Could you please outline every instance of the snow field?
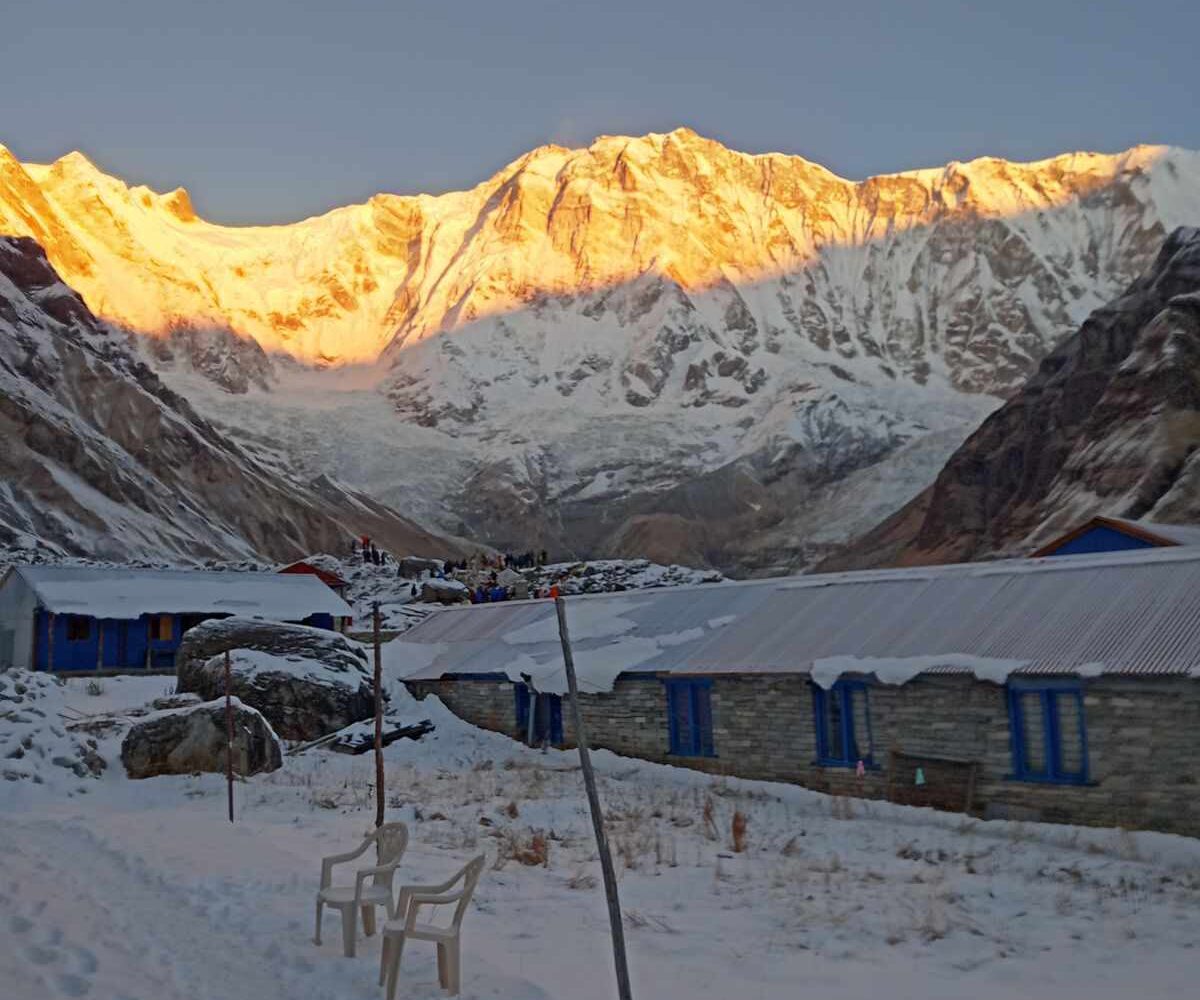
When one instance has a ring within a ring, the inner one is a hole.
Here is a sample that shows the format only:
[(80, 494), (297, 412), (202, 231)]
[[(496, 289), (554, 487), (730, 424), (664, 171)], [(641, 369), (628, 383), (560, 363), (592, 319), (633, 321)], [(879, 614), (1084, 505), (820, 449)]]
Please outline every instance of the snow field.
[[(1189, 996), (1200, 962), (1194, 942), (1200, 891), (1200, 842), (1165, 835), (975, 820), (875, 802), (832, 798), (797, 787), (716, 777), (597, 752), (595, 758), (620, 883), (635, 995), (641, 998), (743, 997), (902, 998), (1084, 998)], [(0, 976), (6, 1000), (84, 996), (127, 999), (376, 998), (379, 938), (361, 939), (357, 959), (342, 958), (336, 915), (327, 914), (321, 948), (310, 942), (320, 856), (350, 848), (373, 821), (373, 759), (312, 752), (286, 759), (282, 770), (237, 784), (237, 823), (227, 823), (221, 775), (125, 780), (112, 736), (98, 741), (110, 767), (96, 780), (46, 763), (44, 783), (0, 782)], [(399, 877), (404, 881), (437, 881), (482, 851), (489, 865), (463, 929), (465, 998), (608, 1000), (614, 993), (604, 900), (575, 753), (534, 751), (458, 721), (433, 697), (418, 704), (397, 688), (391, 708), (405, 719), (431, 718), (439, 729), (418, 743), (400, 741), (386, 749), (388, 817), (408, 822), (413, 840)], [(88, 695), (86, 680), (57, 684), (37, 704), (52, 718), (67, 707), (85, 713), (126, 709), (163, 694), (164, 678), (119, 678)], [(433, 948), (416, 941), (405, 951), (400, 990), (419, 1000), (438, 996)], [(732, 850), (734, 813), (746, 817), (745, 851)]]

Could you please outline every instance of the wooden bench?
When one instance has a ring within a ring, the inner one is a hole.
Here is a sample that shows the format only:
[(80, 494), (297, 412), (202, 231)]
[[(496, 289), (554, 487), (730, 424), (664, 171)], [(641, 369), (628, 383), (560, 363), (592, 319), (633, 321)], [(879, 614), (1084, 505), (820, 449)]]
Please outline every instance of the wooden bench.
[[(925, 806), (946, 811), (970, 813), (973, 805), (975, 786), (979, 766), (977, 761), (906, 753), (900, 750), (890, 750), (888, 756), (887, 785), (887, 801), (906, 805)], [(916, 778), (918, 767), (922, 772), (925, 783), (917, 785)]]

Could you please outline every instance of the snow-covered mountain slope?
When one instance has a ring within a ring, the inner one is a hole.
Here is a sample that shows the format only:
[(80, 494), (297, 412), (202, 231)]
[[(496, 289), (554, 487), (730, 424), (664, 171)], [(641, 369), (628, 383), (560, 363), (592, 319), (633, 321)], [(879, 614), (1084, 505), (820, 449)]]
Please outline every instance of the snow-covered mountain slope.
[[(49, 166), (24, 165), (0, 150), (0, 228), (33, 235), (95, 310), (144, 333), (153, 365), (208, 414), (263, 440), (285, 442), (284, 456), (309, 471), (330, 471), (449, 530), (481, 536), (503, 548), (548, 548), (564, 555), (633, 554), (752, 572), (795, 568), (917, 492), (977, 421), (1018, 385), (1052, 346), (1149, 263), (1169, 227), (1200, 219), (1200, 153), (1141, 146), (1117, 155), (1072, 154), (1028, 165), (988, 159), (851, 182), (799, 157), (740, 154), (683, 129), (639, 138), (603, 137), (585, 149), (537, 148), (470, 191), (419, 197), (385, 195), (289, 226), (230, 228), (197, 219), (184, 193), (130, 188), (75, 153)], [(858, 476), (855, 494), (826, 503), (850, 474)]]
[(1172, 523), (1195, 523), (1200, 517), (1200, 228), (1180, 228), (1169, 237), (1153, 265), (1117, 299), (1090, 315), (1080, 330), (1044, 359), (1037, 373), (951, 457), (931, 488), (831, 562), (829, 568), (856, 568), (888, 562), (929, 563), (1025, 553), (1098, 513)]
[(34, 240), (0, 236), (0, 510), (0, 546), (47, 547), (51, 552), (105, 558), (144, 558), (173, 561), (260, 555), (277, 558), (300, 555), (316, 547), (342, 546), (353, 533), (369, 533), (395, 548), (441, 554), (456, 550), (373, 500), (349, 492), (327, 478), (303, 485), (263, 466), (201, 418), (128, 350), (125, 334), (96, 319), (77, 295), (61, 281)]

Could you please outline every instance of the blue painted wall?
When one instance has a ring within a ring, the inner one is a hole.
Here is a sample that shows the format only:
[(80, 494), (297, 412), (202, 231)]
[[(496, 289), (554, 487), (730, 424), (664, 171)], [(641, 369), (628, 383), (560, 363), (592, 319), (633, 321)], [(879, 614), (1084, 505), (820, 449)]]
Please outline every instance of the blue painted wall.
[[(54, 615), (53, 666), (54, 671), (83, 671), (101, 669), (145, 669), (147, 645), (152, 645), (152, 665), (161, 669), (165, 656), (169, 656), (168, 668), (174, 665), (174, 651), (178, 647), (180, 635), (179, 624), (176, 616), (173, 642), (149, 642), (149, 619), (145, 616), (132, 620), (102, 619), (102, 634), (97, 620), (89, 616)], [(39, 610), (35, 616), (36, 670), (50, 670), (49, 614)], [(87, 630), (77, 632), (78, 638), (70, 639), (73, 620)]]
[(1103, 525), (1098, 525), (1047, 555), (1054, 556), (1134, 550), (1155, 547), (1152, 543), (1134, 537)]
[[(99, 623), (92, 617), (59, 614), (54, 617), (53, 665), (55, 671), (146, 669), (148, 649), (150, 669), (169, 670), (175, 667), (175, 657), (185, 630), (208, 618), (222, 618), (228, 615), (173, 614), (170, 639), (151, 638), (151, 624), (159, 615), (146, 615), (130, 620), (104, 619)], [(35, 670), (50, 670), (49, 613), (39, 610), (35, 615)], [(304, 624), (334, 630), (334, 616), (319, 613), (309, 617)], [(78, 623), (75, 639), (70, 638), (73, 621)]]

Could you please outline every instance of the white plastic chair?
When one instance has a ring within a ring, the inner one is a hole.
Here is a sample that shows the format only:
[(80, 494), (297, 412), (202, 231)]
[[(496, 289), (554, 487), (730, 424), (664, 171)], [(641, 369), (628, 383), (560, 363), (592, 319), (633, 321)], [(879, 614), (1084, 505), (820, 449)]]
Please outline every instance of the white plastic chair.
[[(393, 918), (384, 925), (380, 971), (380, 985), (386, 984), (386, 1000), (394, 1000), (398, 975), (404, 944), (407, 939), (429, 940), (437, 943), (439, 984), (453, 995), (459, 994), (461, 982), (460, 951), (460, 934), (462, 921), (483, 869), (485, 857), (481, 854), (470, 862), (450, 879), (440, 885), (402, 886)], [(419, 907), (426, 905), (440, 905), (457, 903), (448, 926), (417, 922)], [(451, 892), (460, 882), (461, 887)]]
[[(361, 909), (365, 934), (369, 936), (375, 932), (375, 907), (384, 905), (389, 919), (394, 916), (392, 890), (394, 873), (408, 845), (408, 829), (403, 822), (384, 823), (365, 838), (362, 844), (352, 852), (323, 858), (320, 890), (317, 895), (315, 944), (321, 945), (321, 926), (323, 907), (328, 905), (339, 910), (342, 918), (344, 956), (355, 957), (357, 914)], [(353, 885), (332, 885), (333, 866), (359, 858), (373, 844), (377, 845), (377, 865), (357, 870)], [(365, 884), (369, 877), (372, 884)]]

